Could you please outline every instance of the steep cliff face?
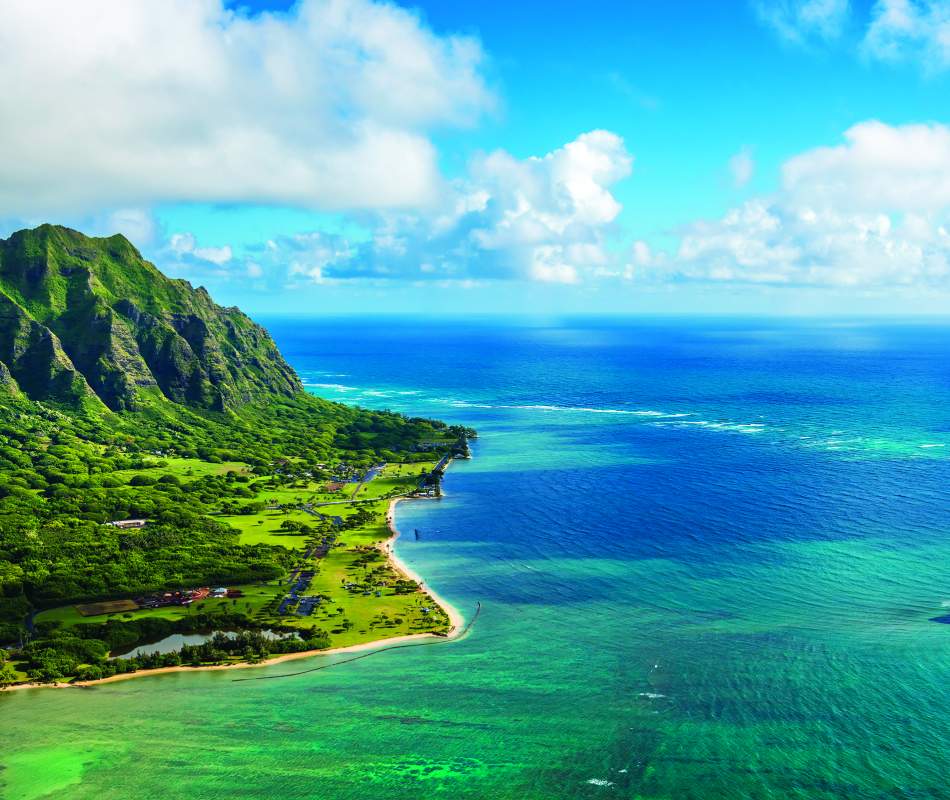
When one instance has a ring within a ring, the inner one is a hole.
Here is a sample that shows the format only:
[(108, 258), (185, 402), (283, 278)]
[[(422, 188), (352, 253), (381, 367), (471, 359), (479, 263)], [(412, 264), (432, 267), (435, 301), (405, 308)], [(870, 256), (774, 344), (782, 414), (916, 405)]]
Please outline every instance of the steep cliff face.
[(298, 377), (284, 360), (267, 332), (237, 309), (217, 306), (203, 288), (193, 289), (187, 281), (167, 279), (121, 235), (94, 239), (64, 227), (45, 225), (35, 229), (19, 231), (0, 243), (0, 391), (23, 391), (29, 398), (72, 404), (99, 400), (113, 410), (130, 410), (160, 394), (171, 401), (209, 410), (224, 410), (275, 394), (291, 396), (303, 390)]

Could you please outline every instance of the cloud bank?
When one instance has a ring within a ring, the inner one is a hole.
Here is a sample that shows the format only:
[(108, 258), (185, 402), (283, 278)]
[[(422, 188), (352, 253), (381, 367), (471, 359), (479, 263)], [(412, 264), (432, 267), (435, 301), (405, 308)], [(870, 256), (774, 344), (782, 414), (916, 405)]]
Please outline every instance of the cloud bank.
[(355, 242), (334, 234), (315, 232), (280, 238), (267, 243), (249, 256), (258, 271), (271, 274), (285, 266), (291, 280), (327, 281), (360, 278), (466, 282), (491, 279), (518, 279), (573, 284), (612, 263), (606, 237), (621, 208), (610, 187), (631, 173), (632, 159), (619, 135), (596, 129), (543, 156), (518, 159), (501, 150), (475, 158), (465, 178), (456, 182), (446, 191), (438, 210), (380, 214), (371, 219), (368, 238)]
[(893, 126), (870, 120), (846, 130), (843, 145), (808, 150), (783, 164), (781, 188), (774, 196), (754, 198), (715, 220), (699, 221), (683, 227), (676, 252), (651, 256), (649, 264), (672, 278), (721, 282), (808, 286), (869, 287), (946, 284), (950, 275), (950, 128), (940, 124)]
[[(282, 236), (240, 253), (225, 244), (212, 248), (179, 230), (153, 249), (159, 263), (179, 273), (237, 278), (273, 287), (355, 279), (451, 282), (458, 285), (507, 279), (569, 284), (616, 278), (817, 286), (946, 285), (950, 265), (950, 128), (939, 124), (892, 126), (870, 120), (851, 127), (839, 145), (807, 150), (784, 163), (779, 190), (736, 206), (717, 219), (693, 221), (674, 232), (677, 244), (663, 252), (622, 237), (615, 186), (631, 174), (633, 158), (620, 135), (592, 129), (546, 154), (521, 159), (501, 150), (476, 156), (462, 176), (449, 182), (440, 175), (431, 138), (440, 128), (471, 124), (493, 106), (480, 45), (472, 37), (435, 35), (412, 11), (372, 0), (301, 0), (289, 13), (248, 16), (224, 8), (222, 0), (96, 0), (65, 4), (46, 0), (5, 0), (0, 28), (0, 217), (85, 213), (141, 242), (157, 239), (159, 227), (147, 209), (162, 202), (270, 203), (339, 211), (362, 236), (320, 230)], [(862, 47), (869, 58), (895, 61), (922, 58), (939, 69), (950, 64), (950, 3), (927, 0), (877, 0)], [(832, 40), (851, 18), (846, 0), (786, 0), (754, 5), (763, 21), (790, 41)], [(748, 150), (741, 150), (728, 164), (735, 187), (747, 186), (756, 168)]]
[[(174, 237), (165, 254), (189, 266), (268, 282), (272, 287), (360, 279), (450, 283), (463, 286), (496, 279), (575, 284), (623, 280), (646, 284), (687, 282), (717, 284), (852, 288), (945, 287), (950, 283), (950, 127), (938, 124), (892, 126), (870, 120), (847, 129), (839, 145), (810, 149), (783, 163), (779, 190), (770, 195), (753, 197), (715, 219), (695, 220), (672, 232), (676, 245), (659, 251), (642, 240), (620, 247), (624, 233), (613, 225), (621, 208), (611, 189), (631, 172), (633, 159), (619, 135), (595, 129), (544, 156), (517, 159), (503, 150), (476, 158), (465, 179), (455, 182), (438, 210), (377, 214), (366, 220), (366, 236), (356, 239), (323, 231), (276, 238), (237, 259), (223, 248), (202, 248), (189, 236)], [(751, 163), (733, 165), (737, 184), (751, 175)]]
[(250, 18), (223, 8), (222, 0), (85, 0), (79, 4), (46, 0), (4, 0), (0, 30), (0, 176), (0, 216), (61, 213), (97, 208), (140, 207), (164, 201), (261, 202), (339, 209), (412, 207), (433, 202), (442, 188), (430, 132), (441, 127), (470, 124), (493, 103), (480, 71), (484, 54), (473, 38), (434, 35), (414, 14), (394, 5), (361, 0), (303, 0), (287, 14), (264, 14)]

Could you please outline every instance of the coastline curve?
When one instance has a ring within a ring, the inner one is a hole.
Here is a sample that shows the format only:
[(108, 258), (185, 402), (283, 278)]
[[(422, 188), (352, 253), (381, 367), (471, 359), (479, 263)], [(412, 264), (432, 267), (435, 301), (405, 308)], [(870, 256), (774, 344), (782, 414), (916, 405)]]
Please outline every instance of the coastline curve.
[[(376, 545), (385, 553), (396, 571), (415, 581), (449, 617), (450, 627), (446, 634), (418, 633), (386, 638), (342, 647), (282, 654), (259, 662), (240, 662), (225, 664), (194, 666), (183, 665), (141, 670), (113, 675), (108, 677), (89, 681), (42, 683), (29, 682), (0, 687), (0, 692), (33, 689), (43, 689), (94, 688), (100, 685), (153, 676), (182, 673), (260, 668), (295, 660), (368, 651), (378, 652), (418, 644), (431, 644), (461, 638), (469, 629), (480, 611), (480, 603), (468, 627), (464, 616), (456, 607), (430, 588), (426, 588), (424, 580), (395, 553), (394, 544), (401, 534), (395, 523), (395, 511), (399, 501), (431, 499), (430, 498), (398, 497), (391, 500), (386, 513), (386, 523), (392, 535)], [(289, 677), (286, 674), (263, 678)], [(247, 678), (238, 680), (254, 680), (260, 678)], [(449, 459), (446, 468), (453, 462)]]

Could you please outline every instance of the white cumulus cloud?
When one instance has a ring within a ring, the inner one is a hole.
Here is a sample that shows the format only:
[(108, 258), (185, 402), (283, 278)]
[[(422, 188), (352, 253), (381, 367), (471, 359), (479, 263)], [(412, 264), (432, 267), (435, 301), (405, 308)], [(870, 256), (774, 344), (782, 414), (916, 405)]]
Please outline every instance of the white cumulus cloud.
[(169, 237), (168, 246), (172, 253), (179, 257), (189, 256), (218, 265), (225, 264), (233, 258), (232, 248), (228, 245), (217, 247), (199, 247), (194, 234), (187, 233), (176, 233)]
[(813, 149), (791, 159), (783, 166), (783, 185), (788, 194), (801, 197), (802, 202), (859, 210), (925, 210), (944, 209), (950, 202), (950, 128), (941, 124), (915, 124), (892, 126), (876, 121), (866, 121), (846, 130), (842, 145)]
[(163, 201), (241, 201), (282, 203), (337, 210), (412, 206), (432, 202), (441, 187), (430, 132), (440, 126), (468, 124), (493, 103), (480, 72), (483, 57), (479, 44), (469, 37), (436, 35), (413, 13), (394, 4), (361, 0), (300, 0), (290, 12), (249, 17), (226, 9), (220, 0), (88, 0), (69, 4), (50, 0), (2, 0), (0, 16), (0, 216), (65, 213), (92, 208), (142, 207)]
[(606, 237), (621, 208), (610, 187), (631, 173), (632, 159), (619, 135), (596, 129), (543, 156), (519, 159), (502, 150), (475, 158), (466, 176), (447, 189), (437, 210), (380, 214), (373, 219), (370, 233), (364, 241), (349, 241), (339, 236), (320, 232), (279, 238), (249, 255), (256, 264), (269, 264), (271, 272), (287, 269), (291, 278), (318, 281), (358, 278), (470, 281), (474, 279), (522, 279), (542, 282), (577, 283), (590, 273), (610, 263)]
[[(218, 246), (199, 246), (196, 236), (189, 232), (178, 232), (171, 235), (158, 247), (156, 252), (149, 255), (170, 274), (201, 282), (210, 277), (219, 278), (229, 278), (236, 277), (235, 268), (238, 264), (234, 259), (234, 254), (230, 245)], [(242, 266), (245, 274), (249, 278), (259, 277), (261, 273), (250, 263)]]
[(681, 278), (733, 282), (852, 287), (881, 286), (922, 286), (948, 283), (950, 274), (950, 128), (936, 124), (892, 127), (872, 120), (848, 129), (840, 146), (809, 150), (785, 162), (781, 189), (774, 196), (752, 199), (716, 220), (700, 221), (683, 227), (677, 252), (662, 259), (662, 268)]

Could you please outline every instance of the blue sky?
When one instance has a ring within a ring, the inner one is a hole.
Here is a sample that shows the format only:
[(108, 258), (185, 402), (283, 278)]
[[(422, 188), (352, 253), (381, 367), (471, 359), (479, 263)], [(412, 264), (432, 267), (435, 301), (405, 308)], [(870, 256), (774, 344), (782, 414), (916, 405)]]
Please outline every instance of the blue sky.
[(102, 234), (122, 230), (166, 272), (207, 286), (218, 300), (253, 312), (460, 311), (544, 312), (943, 313), (950, 298), (950, 131), (946, 101), (950, 71), (950, 3), (925, 0), (793, 0), (720, 2), (375, 3), (370, 0), (302, 0), (298, 4), (170, 0), (166, 4), (127, 3), (102, 26), (93, 3), (57, 16), (45, 45), (27, 51), (23, 34), (44, 17), (40, 3), (13, 3), (0, 33), (0, 71), (17, 90), (0, 103), (6, 124), (0, 148), (0, 232), (50, 219)]

